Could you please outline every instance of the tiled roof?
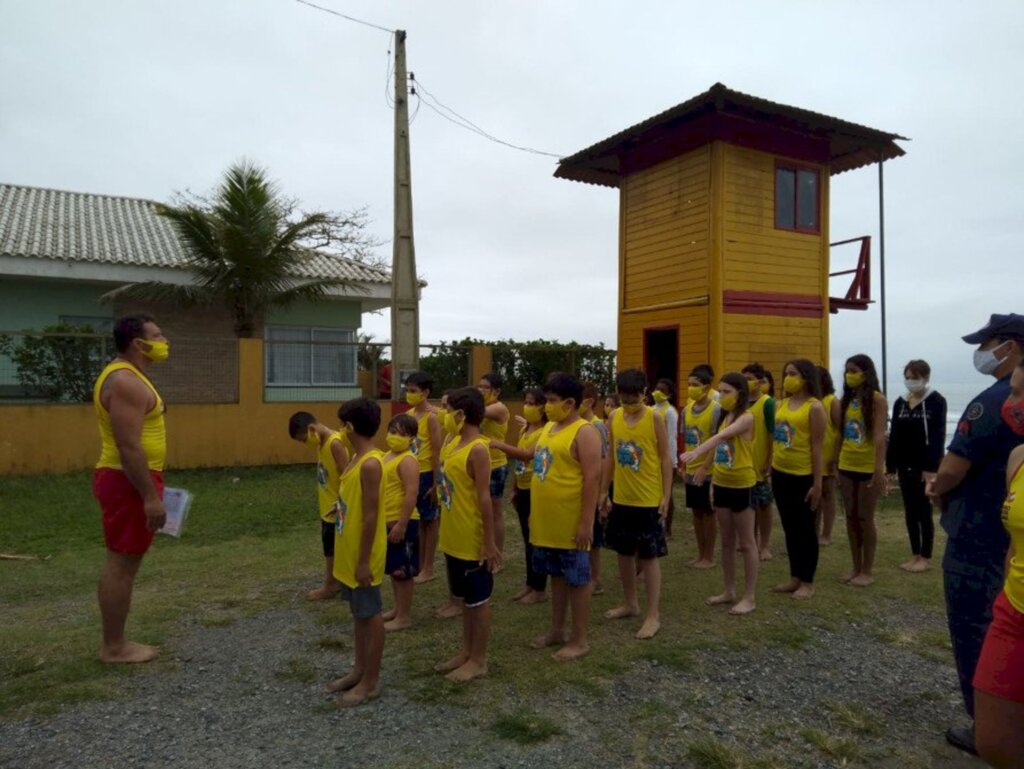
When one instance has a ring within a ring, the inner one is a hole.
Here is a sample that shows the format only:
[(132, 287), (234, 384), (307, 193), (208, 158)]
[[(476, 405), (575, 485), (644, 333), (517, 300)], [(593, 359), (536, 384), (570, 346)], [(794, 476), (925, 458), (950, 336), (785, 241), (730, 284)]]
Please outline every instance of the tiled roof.
[[(170, 222), (155, 213), (156, 203), (149, 200), (0, 184), (0, 255), (77, 262), (184, 269), (187, 265), (187, 257)], [(345, 257), (318, 253), (312, 259), (296, 268), (296, 276), (311, 278), (339, 278), (368, 284), (390, 284), (390, 273)]]

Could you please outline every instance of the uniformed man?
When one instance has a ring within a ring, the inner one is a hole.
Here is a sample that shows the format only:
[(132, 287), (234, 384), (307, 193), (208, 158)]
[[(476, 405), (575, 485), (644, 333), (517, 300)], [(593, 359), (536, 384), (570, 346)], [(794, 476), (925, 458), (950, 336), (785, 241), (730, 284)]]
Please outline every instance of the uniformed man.
[[(965, 707), (971, 719), (974, 715), (973, 679), (985, 634), (992, 618), (991, 607), (1003, 584), (1008, 537), (999, 517), (1005, 494), (1005, 474), (1009, 452), (1022, 441), (1003, 420), (999, 411), (1010, 393), (1010, 375), (1024, 355), (1024, 316), (1016, 314), (993, 314), (985, 327), (962, 338), (967, 343), (980, 345), (974, 354), (974, 364), (979, 373), (996, 378), (996, 382), (969, 402), (946, 454), (927, 492), (942, 507), (941, 524), (948, 537), (942, 565), (949, 631)], [(947, 729), (946, 738), (953, 746), (975, 754), (973, 725)]]

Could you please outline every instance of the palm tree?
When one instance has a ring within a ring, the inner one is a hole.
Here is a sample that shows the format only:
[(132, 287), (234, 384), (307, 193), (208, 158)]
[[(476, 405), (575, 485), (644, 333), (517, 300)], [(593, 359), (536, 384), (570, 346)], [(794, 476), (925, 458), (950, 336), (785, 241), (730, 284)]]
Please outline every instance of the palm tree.
[(177, 206), (158, 204), (155, 212), (169, 220), (188, 256), (188, 267), (195, 281), (187, 286), (153, 281), (127, 285), (105, 294), (103, 299), (128, 298), (146, 301), (172, 302), (180, 306), (222, 305), (231, 313), (236, 337), (251, 338), (269, 308), (286, 306), (296, 302), (324, 299), (333, 288), (360, 289), (346, 279), (318, 279), (303, 277), (301, 267), (317, 255), (334, 255), (339, 248), (349, 257), (362, 261), (375, 243), (365, 233), (365, 214), (361, 210), (342, 215), (320, 212), (297, 215), (295, 202), (282, 196), (277, 185), (268, 179), (267, 170), (243, 160), (231, 166), (212, 197), (179, 196)]

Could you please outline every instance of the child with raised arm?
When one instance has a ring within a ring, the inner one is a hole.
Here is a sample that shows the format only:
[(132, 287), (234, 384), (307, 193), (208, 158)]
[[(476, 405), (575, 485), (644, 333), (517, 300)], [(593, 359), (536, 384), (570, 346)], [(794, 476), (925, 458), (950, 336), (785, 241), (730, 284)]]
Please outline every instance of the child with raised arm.
[(744, 376), (736, 371), (723, 376), (719, 384), (719, 405), (726, 416), (717, 432), (694, 449), (682, 455), (681, 460), (688, 464), (713, 451), (712, 500), (722, 537), (722, 561), (725, 589), (723, 593), (705, 599), (709, 606), (736, 602), (736, 559), (737, 545), (743, 556), (745, 568), (745, 583), (743, 598), (732, 606), (729, 614), (742, 615), (754, 611), (757, 574), (760, 561), (754, 533), (754, 512), (751, 505), (751, 492), (756, 480), (753, 461), (754, 417), (748, 410), (749, 387)]
[(333, 575), (336, 511), (341, 473), (348, 464), (349, 453), (345, 446), (347, 441), (341, 434), (318, 422), (310, 412), (301, 411), (293, 414), (289, 420), (289, 434), (292, 439), (307, 445), (316, 452), (318, 505), (321, 524), (321, 539), (325, 566), (323, 585), (306, 593), (307, 600), (321, 600), (335, 596), (341, 586)]
[(776, 401), (768, 392), (773, 389), (768, 380), (768, 373), (760, 363), (754, 362), (744, 367), (741, 372), (747, 380), (749, 391), (749, 410), (753, 415), (755, 428), (753, 450), (753, 457), (756, 482), (752, 491), (752, 503), (755, 513), (755, 536), (758, 542), (759, 556), (762, 561), (772, 560), (772, 555), (770, 547), (773, 522), (773, 507), (774, 498), (770, 482)]
[(395, 599), (395, 608), (383, 614), (385, 631), (400, 631), (412, 626), (411, 610), (415, 577), (418, 573), (420, 547), (419, 536), (420, 516), (416, 507), (420, 486), (419, 464), (411, 449), (418, 430), (418, 422), (409, 412), (393, 416), (389, 424), (386, 439), (388, 451), (382, 459), (384, 476), (383, 506), (387, 533), (387, 545), (385, 571), (390, 575)]
[(442, 509), (439, 547), (445, 555), (450, 592), (456, 602), (462, 606), (463, 636), (461, 651), (452, 658), (435, 666), (435, 671), (444, 672), (452, 682), (464, 682), (487, 674), (487, 650), (491, 622), (490, 599), (493, 588), (493, 572), (501, 565), (501, 557), (494, 540), (494, 520), (491, 508), (491, 461), (487, 440), (481, 436), (480, 425), (484, 417), (484, 397), (478, 389), (467, 387), (452, 391), (447, 398), (448, 412), (445, 417), (449, 432), (454, 436), (445, 446), (441, 458), (441, 481), (439, 485), (439, 501)]
[(417, 584), (431, 581), (435, 577), (434, 565), (439, 527), (436, 483), (439, 476), (439, 456), (444, 435), (438, 414), (428, 403), (434, 385), (433, 380), (426, 372), (416, 371), (407, 376), (404, 385), (406, 402), (413, 408), (408, 412), (417, 422), (417, 431), (412, 443), (412, 451), (418, 462), (418, 488), (416, 507), (419, 516), (420, 551), (419, 555), (420, 571), (414, 580)]
[[(609, 431), (610, 449), (602, 477), (601, 508), (608, 515), (606, 533), (609, 546), (616, 551), (624, 596), (623, 604), (605, 613), (606, 618), (615, 619), (638, 616), (640, 612), (637, 590), (638, 564), (646, 589), (647, 604), (644, 620), (636, 635), (638, 639), (652, 638), (660, 628), (660, 599), (661, 575), (659, 559), (668, 554), (664, 526), (670, 492), (672, 463), (668, 453), (668, 437), (664, 421), (645, 403), (646, 375), (638, 369), (629, 369), (616, 375), (616, 385), (621, 406), (612, 413)], [(608, 488), (614, 483), (613, 498), (609, 498)]]
[[(685, 505), (692, 511), (694, 532), (698, 550), (697, 557), (686, 564), (690, 567), (703, 570), (713, 568), (717, 530), (717, 525), (711, 502), (711, 480), (709, 476), (712, 458), (697, 458), (688, 463), (680, 463), (680, 469), (685, 479)], [(717, 402), (711, 399), (711, 378), (706, 368), (699, 366), (693, 369), (689, 375), (687, 394), (689, 399), (681, 417), (684, 451), (691, 451), (712, 436), (721, 419), (721, 409)]]
[(344, 692), (334, 703), (340, 707), (352, 707), (380, 697), (379, 679), (385, 634), (382, 610), (381, 585), (384, 574), (387, 541), (383, 505), (383, 483), (382, 452), (374, 448), (373, 441), (380, 425), (381, 413), (377, 402), (366, 398), (357, 398), (343, 403), (338, 413), (342, 431), (348, 435), (353, 447), (353, 455), (340, 480), (335, 539), (334, 577), (341, 583), (341, 597), (349, 604), (354, 626), (354, 664), (349, 674), (331, 682), (326, 689), (331, 692)]

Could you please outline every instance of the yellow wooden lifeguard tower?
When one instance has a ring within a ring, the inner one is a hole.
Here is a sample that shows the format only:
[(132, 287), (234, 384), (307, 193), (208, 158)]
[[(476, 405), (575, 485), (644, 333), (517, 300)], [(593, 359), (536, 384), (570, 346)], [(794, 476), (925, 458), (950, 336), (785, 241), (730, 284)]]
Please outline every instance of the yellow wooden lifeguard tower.
[(829, 176), (904, 155), (895, 141), (904, 137), (743, 94), (716, 83), (706, 92), (560, 161), (555, 177), (619, 188), (618, 367), (642, 367), (652, 381), (660, 376), (683, 382), (693, 365), (710, 361), (719, 374), (758, 360), (778, 376), (786, 360), (802, 356), (828, 366), (830, 311), (865, 308), (870, 301), (870, 239), (862, 237), (857, 269), (841, 272), (855, 276), (845, 297), (830, 299)]

